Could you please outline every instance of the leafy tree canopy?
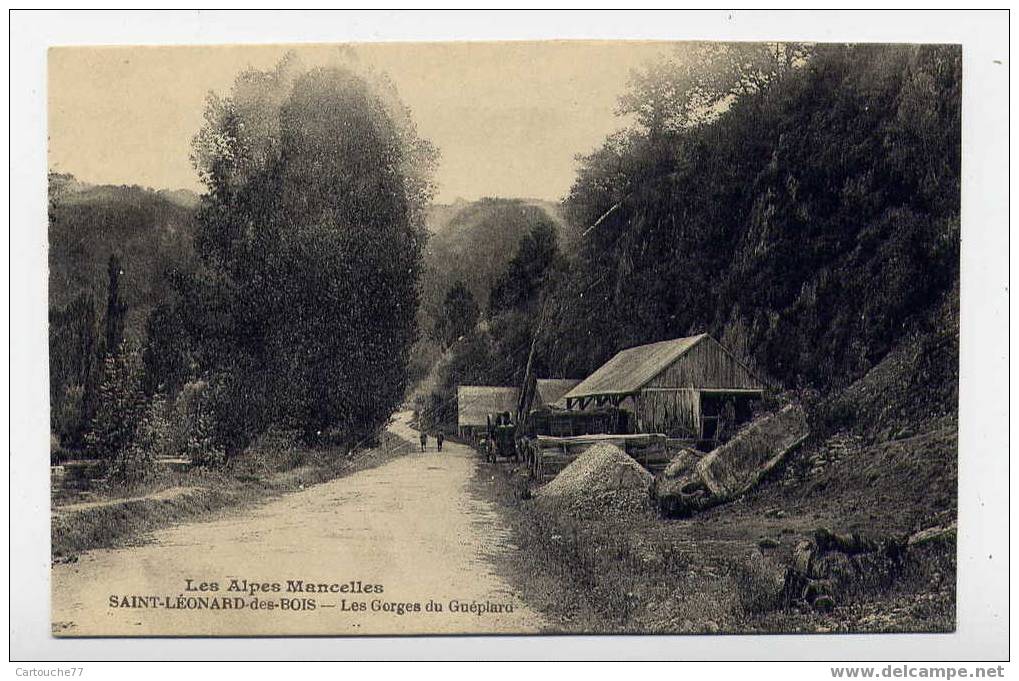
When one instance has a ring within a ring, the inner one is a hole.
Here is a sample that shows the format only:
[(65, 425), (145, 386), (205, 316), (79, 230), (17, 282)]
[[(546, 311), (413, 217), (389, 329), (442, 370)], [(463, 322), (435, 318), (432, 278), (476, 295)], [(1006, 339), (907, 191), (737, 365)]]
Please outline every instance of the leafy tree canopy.
[(180, 277), (175, 304), (152, 317), (162, 330), (145, 356), (153, 372), (180, 383), (193, 372), (209, 375), (222, 440), (234, 449), (271, 426), (300, 429), (310, 440), (333, 428), (352, 438), (369, 434), (387, 419), (403, 396), (408, 348), (416, 337), (417, 283), (424, 239), (423, 212), (432, 190), (429, 177), (435, 161), (434, 149), (417, 137), (409, 115), (384, 77), (339, 67), (304, 70), (287, 58), (274, 71), (241, 73), (228, 97), (209, 96), (205, 125), (195, 138), (193, 159), (208, 189), (200, 210), (197, 243), (204, 267), (197, 275)]
[(912, 322), (933, 310), (958, 281), (961, 57), (957, 46), (782, 46), (762, 45), (686, 46), (693, 59), (676, 56), (637, 74), (620, 110), (635, 115), (635, 127), (608, 139), (603, 147), (585, 159), (564, 205), (564, 214), (584, 236), (569, 279), (551, 291), (553, 309), (544, 350), (554, 371), (564, 375), (585, 375), (622, 347), (708, 330), (749, 358), (764, 376), (789, 387), (832, 388), (861, 375), (892, 348)]

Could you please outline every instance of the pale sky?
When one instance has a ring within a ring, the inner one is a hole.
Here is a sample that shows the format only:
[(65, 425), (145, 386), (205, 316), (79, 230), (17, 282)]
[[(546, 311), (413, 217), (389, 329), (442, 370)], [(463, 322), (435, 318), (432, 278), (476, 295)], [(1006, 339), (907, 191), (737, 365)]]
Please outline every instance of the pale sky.
[[(414, 116), (419, 134), (437, 146), (441, 154), (437, 177), (439, 202), (488, 196), (529, 197), (557, 200), (567, 192), (576, 171), (575, 155), (593, 151), (606, 136), (626, 123), (614, 115), (617, 98), (623, 92), (631, 69), (670, 49), (667, 43), (631, 42), (532, 42), (462, 43), (359, 44), (351, 47), (359, 59), (388, 73)], [(330, 63), (343, 48), (336, 45), (250, 46), (55, 48), (49, 54), (50, 170), (75, 174), (82, 181), (99, 184), (135, 184), (157, 188), (202, 190), (189, 160), (190, 140), (202, 125), (205, 95), (211, 90), (226, 95), (236, 74), (245, 68), (271, 69), (288, 50), (295, 51), (307, 66)]]

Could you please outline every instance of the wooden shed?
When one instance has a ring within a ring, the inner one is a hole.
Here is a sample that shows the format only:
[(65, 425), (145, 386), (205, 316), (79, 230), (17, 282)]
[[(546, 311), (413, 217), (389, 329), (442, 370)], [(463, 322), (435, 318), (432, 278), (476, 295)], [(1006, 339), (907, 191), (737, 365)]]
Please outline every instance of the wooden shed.
[(765, 386), (740, 360), (708, 334), (692, 336), (624, 349), (560, 399), (560, 405), (569, 410), (581, 410), (608, 405), (631, 412), (630, 431), (646, 433), (663, 433), (671, 437), (701, 440), (719, 440), (736, 425), (750, 417), (751, 402), (763, 395)]
[(489, 415), (507, 412), (514, 416), (516, 412), (519, 393), (518, 389), (513, 387), (479, 386), (457, 386), (457, 425), (459, 433), (463, 436), (467, 436), (477, 434), (487, 429)]

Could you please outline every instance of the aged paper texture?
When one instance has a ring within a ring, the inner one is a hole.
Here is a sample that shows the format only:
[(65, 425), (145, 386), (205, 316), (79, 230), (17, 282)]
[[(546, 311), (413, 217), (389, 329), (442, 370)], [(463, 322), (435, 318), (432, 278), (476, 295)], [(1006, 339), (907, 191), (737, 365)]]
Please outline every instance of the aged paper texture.
[(962, 51), (959, 45), (580, 41), (160, 47), (56, 47), (49, 50), (49, 303), (52, 632), (56, 636), (167, 636), (954, 632), (956, 625), (956, 556)]

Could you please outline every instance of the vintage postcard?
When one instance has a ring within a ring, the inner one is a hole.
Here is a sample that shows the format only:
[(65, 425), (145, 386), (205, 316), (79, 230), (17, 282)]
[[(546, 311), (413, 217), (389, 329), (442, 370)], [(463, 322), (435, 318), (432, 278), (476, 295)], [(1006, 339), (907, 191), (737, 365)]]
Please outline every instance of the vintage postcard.
[(48, 53), (48, 232), (52, 634), (57, 637), (519, 634), (623, 634), (952, 632), (956, 629), (962, 49), (960, 45), (753, 42), (519, 41), (224, 46), (52, 47)]

